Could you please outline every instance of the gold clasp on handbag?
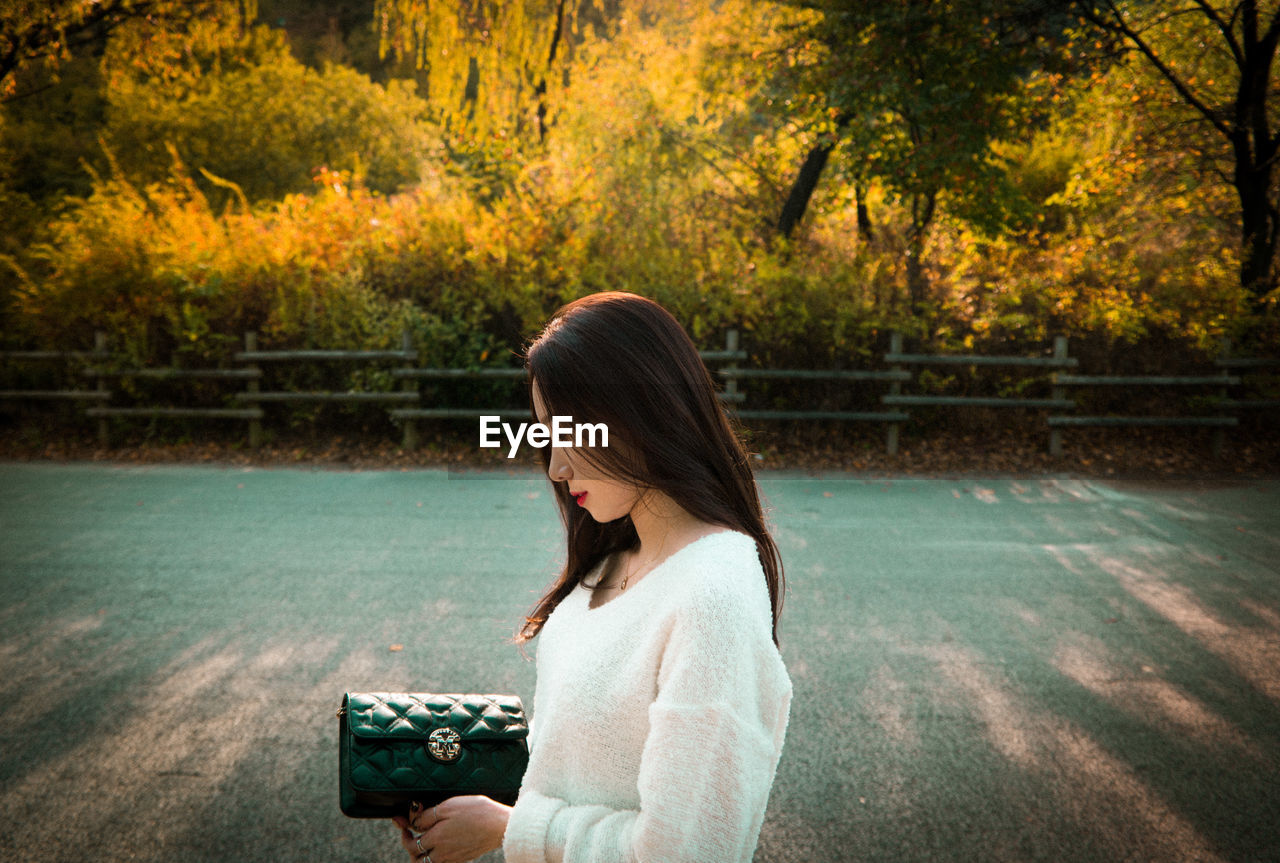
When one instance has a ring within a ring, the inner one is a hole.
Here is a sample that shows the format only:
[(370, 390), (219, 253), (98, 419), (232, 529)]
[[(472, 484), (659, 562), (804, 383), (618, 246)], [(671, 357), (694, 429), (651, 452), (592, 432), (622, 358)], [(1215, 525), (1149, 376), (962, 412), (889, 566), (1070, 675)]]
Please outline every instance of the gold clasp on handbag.
[(426, 748), (429, 755), (434, 759), (442, 763), (451, 763), (459, 759), (461, 752), (461, 736), (454, 728), (444, 727), (432, 731), (427, 739)]

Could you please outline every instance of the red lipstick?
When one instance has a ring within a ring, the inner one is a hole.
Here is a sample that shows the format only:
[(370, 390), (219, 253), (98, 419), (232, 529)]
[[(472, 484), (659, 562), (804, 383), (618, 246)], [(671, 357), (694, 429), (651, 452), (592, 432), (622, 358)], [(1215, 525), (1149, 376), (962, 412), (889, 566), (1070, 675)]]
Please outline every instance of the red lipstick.
[(585, 500), (587, 496), (587, 492), (583, 491), (585, 492), (573, 493), (573, 496), (579, 506), (583, 506)]

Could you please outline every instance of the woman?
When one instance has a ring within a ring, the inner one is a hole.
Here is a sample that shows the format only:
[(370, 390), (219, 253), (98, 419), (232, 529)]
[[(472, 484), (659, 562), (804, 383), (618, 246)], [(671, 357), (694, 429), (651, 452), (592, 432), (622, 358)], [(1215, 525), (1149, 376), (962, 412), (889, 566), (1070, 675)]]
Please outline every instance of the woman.
[(529, 615), (516, 641), (539, 637), (528, 768), (513, 808), (477, 796), (457, 797), (395, 821), (413, 861), (459, 863), (501, 846), (507, 863), (646, 861), (748, 862), (753, 855), (785, 735), (792, 689), (776, 645), (784, 578), (778, 551), (765, 526), (747, 455), (719, 405), (712, 382), (694, 346), (676, 320), (656, 303), (632, 294), (609, 291), (580, 299), (560, 309), (525, 353), (535, 420), (549, 426), (556, 415), (608, 426), (608, 446), (541, 450), (567, 533), (567, 561), (561, 574)]

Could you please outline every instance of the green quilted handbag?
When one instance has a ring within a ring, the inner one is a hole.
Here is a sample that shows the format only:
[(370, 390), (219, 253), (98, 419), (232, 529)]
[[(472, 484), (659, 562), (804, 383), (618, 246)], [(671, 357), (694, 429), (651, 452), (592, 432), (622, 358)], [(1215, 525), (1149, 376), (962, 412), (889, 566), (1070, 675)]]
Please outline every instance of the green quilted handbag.
[(416, 800), (429, 807), (455, 795), (483, 795), (506, 804), (514, 804), (528, 760), (528, 727), (520, 697), (508, 695), (347, 692), (338, 713), (340, 808), (345, 815), (358, 818), (387, 818), (408, 813), (409, 802)]

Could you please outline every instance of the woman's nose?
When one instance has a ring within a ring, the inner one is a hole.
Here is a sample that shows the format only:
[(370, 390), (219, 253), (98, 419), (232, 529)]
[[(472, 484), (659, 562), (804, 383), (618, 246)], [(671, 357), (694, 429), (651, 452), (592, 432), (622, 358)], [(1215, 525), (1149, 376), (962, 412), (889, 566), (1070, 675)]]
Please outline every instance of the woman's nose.
[(559, 447), (553, 447), (550, 461), (548, 465), (548, 476), (554, 482), (558, 482), (567, 481), (572, 478), (572, 469), (563, 453), (563, 449)]

